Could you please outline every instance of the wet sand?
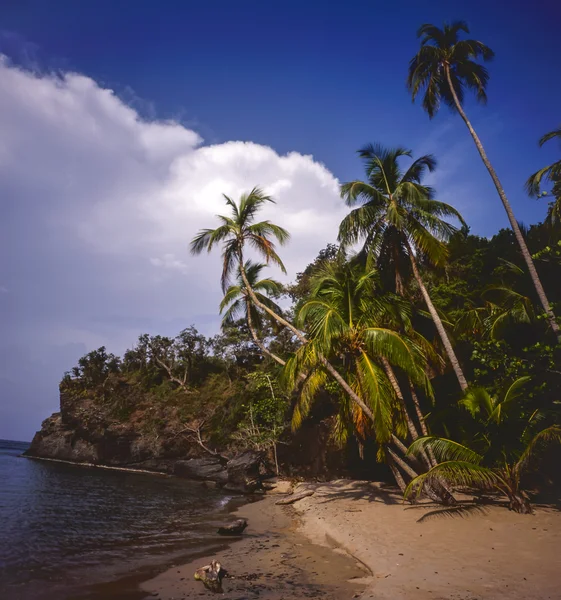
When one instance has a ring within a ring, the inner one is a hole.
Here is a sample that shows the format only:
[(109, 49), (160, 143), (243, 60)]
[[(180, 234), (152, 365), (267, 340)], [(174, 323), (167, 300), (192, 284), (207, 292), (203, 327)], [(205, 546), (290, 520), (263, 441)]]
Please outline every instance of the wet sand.
[[(157, 598), (161, 600), (177, 600), (191, 598), (223, 598), (229, 600), (287, 600), (305, 598), (322, 598), (326, 600), (341, 600), (360, 597), (370, 579), (369, 569), (335, 545), (317, 545), (299, 531), (299, 520), (294, 508), (277, 506), (273, 503), (280, 497), (272, 495), (261, 501), (241, 507), (231, 518), (247, 518), (249, 524), (243, 536), (232, 539), (229, 547), (213, 554), (170, 569), (152, 579), (141, 584), (141, 588), (146, 594), (145, 598)], [(223, 580), (223, 594), (214, 594), (193, 578), (196, 569), (209, 563), (214, 558), (219, 559), (230, 575)]]

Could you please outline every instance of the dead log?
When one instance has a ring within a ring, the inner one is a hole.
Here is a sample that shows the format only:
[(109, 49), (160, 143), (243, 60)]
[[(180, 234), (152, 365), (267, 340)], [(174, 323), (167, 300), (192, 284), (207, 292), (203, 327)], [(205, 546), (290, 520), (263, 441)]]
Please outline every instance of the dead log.
[(294, 503), (304, 498), (312, 496), (315, 493), (314, 490), (304, 490), (304, 491), (296, 493), (276, 501), (275, 505), (289, 505)]

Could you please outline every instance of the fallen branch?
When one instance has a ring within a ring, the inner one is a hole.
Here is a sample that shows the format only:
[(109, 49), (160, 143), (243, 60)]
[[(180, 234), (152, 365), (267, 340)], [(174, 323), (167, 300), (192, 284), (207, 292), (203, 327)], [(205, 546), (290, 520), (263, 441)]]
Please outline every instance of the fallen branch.
[(294, 503), (304, 498), (312, 496), (316, 492), (313, 490), (305, 490), (298, 493), (292, 494), (285, 498), (279, 500), (274, 504), (279, 505), (289, 505)]

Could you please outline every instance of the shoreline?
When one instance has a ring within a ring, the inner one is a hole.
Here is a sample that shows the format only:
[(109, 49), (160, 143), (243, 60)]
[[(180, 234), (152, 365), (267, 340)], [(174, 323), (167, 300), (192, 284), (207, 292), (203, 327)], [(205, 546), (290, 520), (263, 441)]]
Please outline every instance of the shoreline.
[[(154, 475), (158, 475), (166, 477), (178, 477), (173, 474), (155, 470), (139, 469), (128, 467), (122, 467), (107, 465), (74, 461), (30, 455), (23, 453), (17, 457), (27, 459), (60, 463), (83, 467), (111, 470)], [(201, 481), (199, 480), (189, 480), (192, 481)]]
[(334, 545), (317, 544), (309, 539), (301, 529), (298, 514), (291, 506), (279, 506), (274, 503), (281, 495), (268, 493), (262, 500), (239, 507), (231, 516), (238, 518), (246, 518), (249, 524), (243, 536), (224, 539), (228, 546), (222, 551), (213, 555), (206, 555), (182, 565), (173, 567), (153, 578), (140, 584), (140, 588), (145, 594), (145, 598), (157, 598), (161, 600), (177, 600), (194, 597), (211, 598), (216, 596), (193, 577), (195, 570), (215, 558), (219, 559), (230, 575), (223, 582), (224, 593), (220, 597), (227, 599), (262, 600), (274, 600), (308, 598), (322, 598), (329, 600), (360, 597), (370, 579), (367, 567), (343, 549)]

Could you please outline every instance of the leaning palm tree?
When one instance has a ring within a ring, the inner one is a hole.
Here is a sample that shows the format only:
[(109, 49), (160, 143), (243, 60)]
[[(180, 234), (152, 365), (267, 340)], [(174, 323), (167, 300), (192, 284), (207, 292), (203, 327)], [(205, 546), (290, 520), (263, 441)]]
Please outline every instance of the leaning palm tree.
[[(548, 221), (552, 225), (561, 219), (561, 159), (541, 169), (529, 177), (526, 183), (526, 189), (530, 196), (536, 197), (547, 194), (541, 190), (543, 182), (549, 182), (553, 185), (551, 192), (555, 199), (551, 204), (548, 213)], [(548, 141), (557, 138), (561, 143), (561, 127), (544, 135), (539, 141), (540, 148)]]
[[(220, 304), (220, 312), (224, 313), (223, 320), (223, 325), (231, 325), (241, 318), (245, 320), (255, 343), (261, 351), (281, 365), (285, 365), (286, 361), (271, 352), (258, 335), (258, 331), (263, 328), (263, 315), (252, 302), (248, 290), (239, 271), (236, 283), (229, 286)], [(261, 263), (254, 263), (248, 259), (244, 265), (244, 270), (249, 283), (259, 301), (280, 315), (282, 309), (274, 302), (273, 298), (277, 298), (281, 295), (283, 287), (281, 283), (271, 278), (260, 279), (260, 274), (266, 265)]]
[(441, 29), (433, 24), (425, 24), (420, 27), (417, 34), (421, 41), (421, 48), (410, 62), (407, 84), (414, 100), (419, 94), (423, 94), (423, 107), (431, 119), (437, 113), (442, 101), (460, 114), (468, 129), (497, 190), (520, 248), (539, 298), (554, 333), (561, 342), (561, 332), (542, 285), (524, 238), (501, 183), (489, 160), (481, 142), (463, 108), (464, 92), (466, 88), (474, 92), (478, 101), (485, 103), (487, 99), (486, 89), (489, 78), (488, 70), (476, 61), (481, 58), (485, 61), (491, 60), (495, 54), (488, 46), (477, 40), (459, 40), (460, 31), (470, 33), (467, 24), (461, 20), (446, 25)]
[[(231, 208), (231, 216), (216, 215), (222, 224), (217, 229), (203, 229), (191, 240), (191, 253), (197, 256), (206, 249), (209, 253), (219, 242), (223, 245), (223, 257), (222, 284), (223, 290), (227, 289), (232, 272), (237, 268), (253, 304), (273, 318), (279, 324), (289, 329), (303, 345), (308, 341), (302, 331), (276, 312), (269, 306), (261, 302), (249, 282), (244, 266), (244, 249), (248, 243), (269, 262), (273, 262), (285, 271), (284, 266), (276, 251), (272, 238), (275, 237), (283, 245), (289, 238), (289, 233), (285, 230), (269, 221), (254, 222), (257, 212), (268, 203), (275, 202), (272, 198), (266, 195), (259, 188), (255, 188), (248, 194), (243, 194), (238, 204), (225, 195), (226, 204)], [(374, 415), (363, 399), (344, 379), (339, 372), (323, 355), (319, 354), (318, 359), (331, 376), (341, 387), (353, 402), (359, 406), (370, 419), (374, 420)]]
[(396, 291), (402, 293), (404, 275), (399, 266), (407, 260), (438, 332), (462, 390), (467, 389), (467, 382), (440, 316), (433, 303), (419, 271), (418, 258), (421, 254), (434, 265), (442, 265), (447, 257), (446, 242), (458, 229), (443, 219), (447, 217), (455, 218), (464, 223), (460, 213), (450, 205), (434, 199), (434, 190), (420, 182), (426, 171), (434, 171), (437, 161), (431, 156), (423, 156), (414, 161), (405, 172), (400, 168), (399, 158), (412, 156), (411, 151), (403, 148), (387, 149), (377, 145), (369, 145), (358, 152), (366, 167), (366, 181), (355, 181), (343, 184), (341, 188), (341, 195), (352, 210), (342, 221), (339, 232), (339, 240), (345, 247), (363, 241), (363, 253), (380, 261), (387, 256), (393, 257), (392, 263), (395, 271)]
[[(340, 395), (339, 406), (335, 429), (338, 438), (346, 440), (350, 426), (360, 443), (368, 432), (373, 432), (380, 448), (379, 459), (386, 458), (400, 487), (405, 477), (414, 477), (423, 464), (409, 464), (399, 453), (406, 454), (406, 448), (401, 440), (410, 434), (412, 440), (417, 438), (416, 428), (405, 401), (394, 369), (413, 382), (428, 389), (430, 384), (425, 376), (425, 357), (418, 343), (384, 324), (409, 320), (410, 305), (401, 297), (381, 291), (377, 270), (365, 268), (361, 261), (344, 257), (337, 263), (328, 263), (322, 266), (313, 278), (310, 298), (299, 308), (296, 323), (307, 332), (309, 342), (301, 347), (288, 362), (284, 374), (290, 386), (294, 387), (298, 382), (295, 378), (302, 372), (306, 373), (293, 413), (293, 427), (299, 427), (320, 390), (327, 386), (328, 374), (318, 356), (324, 356), (338, 366), (349, 384), (365, 401), (373, 415), (373, 419), (358, 405), (349, 403), (345, 395)], [(450, 493), (439, 484), (433, 482), (426, 491), (432, 499), (450, 504), (455, 501)], [(421, 456), (426, 468), (433, 466), (426, 454)]]
[[(536, 432), (536, 426), (541, 415), (536, 411), (526, 418), (519, 403), (523, 386), (529, 381), (529, 377), (518, 378), (508, 389), (503, 396), (492, 396), (483, 388), (475, 388), (468, 391), (460, 403), (481, 426), (481, 430), (469, 444), (462, 444), (449, 439), (432, 436), (425, 436), (414, 441), (408, 452), (414, 455), (431, 450), (439, 463), (427, 472), (420, 475), (410, 482), (405, 492), (405, 498), (418, 493), (432, 480), (445, 481), (454, 486), (474, 487), (486, 490), (495, 490), (507, 496), (510, 510), (527, 515), (532, 512), (528, 494), (521, 487), (522, 476), (531, 464), (531, 459), (539, 449), (549, 443), (561, 443), (561, 427), (554, 425)], [(517, 434), (506, 436), (503, 429), (506, 425)], [(502, 443), (507, 438), (510, 442), (517, 441), (515, 445)]]

